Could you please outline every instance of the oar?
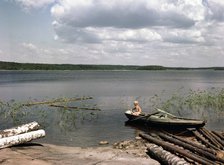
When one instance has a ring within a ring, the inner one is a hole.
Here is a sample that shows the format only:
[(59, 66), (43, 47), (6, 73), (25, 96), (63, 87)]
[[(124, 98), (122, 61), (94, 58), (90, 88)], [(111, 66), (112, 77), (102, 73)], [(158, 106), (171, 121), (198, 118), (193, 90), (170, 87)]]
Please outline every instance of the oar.
[(164, 113), (173, 117), (178, 117), (174, 115), (165, 111), (158, 108), (157, 107), (157, 111)]
[(141, 116), (140, 116), (134, 119), (128, 121), (130, 121), (130, 122), (138, 120), (142, 118), (147, 118), (151, 116), (152, 115), (158, 114), (160, 112), (155, 112), (147, 115)]

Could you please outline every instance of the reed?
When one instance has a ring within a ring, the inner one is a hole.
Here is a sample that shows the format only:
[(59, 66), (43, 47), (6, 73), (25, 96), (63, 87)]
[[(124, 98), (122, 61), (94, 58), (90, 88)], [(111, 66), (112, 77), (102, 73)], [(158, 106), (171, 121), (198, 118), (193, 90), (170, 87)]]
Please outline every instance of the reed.
[(98, 112), (94, 112), (101, 110), (95, 104), (93, 105), (94, 100), (91, 102), (92, 97), (74, 97), (70, 98), (63, 97), (50, 99), (49, 98), (41, 100), (31, 99), (27, 101), (21, 102), (13, 100), (6, 102), (0, 100), (0, 120), (4, 121), (7, 123), (13, 123), (13, 125), (18, 125), (28, 121), (33, 120), (37, 121), (44, 127), (48, 127), (50, 117), (54, 114), (57, 119), (58, 123), (57, 122), (58, 128), (64, 131), (66, 129), (71, 129), (75, 127), (76, 123), (82, 121), (86, 120), (90, 120), (96, 116)]
[(152, 108), (158, 108), (158, 107), (165, 110), (175, 112), (178, 114), (180, 114), (187, 111), (189, 113), (197, 112), (205, 115), (206, 112), (212, 112), (218, 114), (223, 114), (224, 112), (224, 89), (218, 90), (211, 88), (213, 89), (205, 90), (190, 90), (187, 92), (179, 91), (172, 94), (170, 98), (164, 100), (162, 99), (158, 96), (157, 95), (153, 97), (154, 102), (153, 106), (155, 106)]

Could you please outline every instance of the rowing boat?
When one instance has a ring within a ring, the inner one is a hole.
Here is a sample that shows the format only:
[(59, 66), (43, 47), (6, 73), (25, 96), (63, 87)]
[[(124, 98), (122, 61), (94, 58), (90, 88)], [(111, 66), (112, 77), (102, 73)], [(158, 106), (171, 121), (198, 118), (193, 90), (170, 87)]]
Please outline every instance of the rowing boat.
[(127, 110), (125, 113), (125, 114), (129, 120), (127, 121), (130, 122), (141, 123), (145, 123), (151, 126), (173, 126), (189, 128), (199, 127), (203, 127), (205, 125), (205, 121), (204, 120), (192, 119), (184, 118), (175, 116), (165, 111), (158, 109), (157, 109), (158, 111), (154, 113), (150, 114), (141, 114), (137, 116), (135, 115), (133, 115), (131, 110)]

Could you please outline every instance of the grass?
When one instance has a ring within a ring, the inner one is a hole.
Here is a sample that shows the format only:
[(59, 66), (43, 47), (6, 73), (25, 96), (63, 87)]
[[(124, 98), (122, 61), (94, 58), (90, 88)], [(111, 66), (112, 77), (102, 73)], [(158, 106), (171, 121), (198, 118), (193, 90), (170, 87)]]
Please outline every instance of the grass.
[(223, 115), (224, 115), (224, 89), (219, 90), (212, 88), (213, 89), (203, 90), (190, 90), (186, 92), (182, 91), (182, 89), (178, 90), (174, 93), (167, 99), (163, 99), (163, 98), (157, 95), (154, 96), (150, 99), (151, 103), (151, 107), (154, 109), (158, 108), (163, 109), (174, 114), (182, 116), (197, 116), (201, 118), (201, 117), (208, 118), (210, 114)]
[[(45, 126), (49, 125), (48, 120), (49, 117), (56, 113), (57, 115), (55, 117), (59, 118), (60, 123), (58, 123), (59, 127), (62, 126), (64, 127), (74, 125), (78, 119), (83, 120), (84, 120), (91, 117), (88, 116), (93, 116), (97, 113), (92, 111), (97, 111), (101, 110), (95, 106), (97, 105), (92, 105), (90, 101), (88, 101), (94, 98), (90, 97), (77, 97), (67, 98), (63, 97), (65, 98), (60, 98), (46, 99), (39, 101), (35, 100), (35, 99), (24, 102), (18, 102), (14, 100), (8, 101), (9, 102), (0, 101), (0, 118), (2, 121), (10, 122), (14, 124), (12, 125), (24, 124), (24, 122), (28, 122), (31, 120), (36, 120), (40, 123), (45, 127)], [(52, 114), (52, 110), (58, 110), (53, 113)], [(85, 111), (86, 112), (81, 112), (81, 111)], [(77, 105), (75, 106), (72, 105)]]

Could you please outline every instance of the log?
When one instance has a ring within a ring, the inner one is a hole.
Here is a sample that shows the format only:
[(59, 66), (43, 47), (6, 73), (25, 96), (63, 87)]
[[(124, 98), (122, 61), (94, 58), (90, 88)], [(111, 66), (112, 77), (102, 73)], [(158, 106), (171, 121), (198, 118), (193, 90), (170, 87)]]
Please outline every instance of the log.
[(0, 131), (0, 138), (3, 138), (12, 136), (17, 135), (31, 131), (39, 129), (40, 125), (36, 122), (35, 121), (27, 124), (26, 124), (15, 127), (8, 129), (7, 129)]
[(224, 138), (221, 133), (216, 131), (212, 131), (212, 133), (213, 133), (217, 136), (223, 141), (224, 141)]
[(214, 161), (218, 161), (224, 163), (224, 159), (220, 158), (221, 157), (216, 157), (216, 156), (204, 150), (188, 144), (181, 141), (177, 139), (175, 139), (167, 135), (162, 133), (158, 133), (159, 136), (163, 139), (175, 144), (176, 145), (177, 145), (189, 150), (190, 152), (191, 150), (194, 154), (195, 152), (202, 156), (212, 160)]
[(184, 159), (177, 156), (165, 150), (161, 147), (157, 146), (159, 145), (152, 144), (151, 145), (147, 145), (147, 148), (148, 154), (160, 162), (161, 162), (161, 164), (169, 165), (173, 164), (178, 165), (190, 165), (190, 163), (189, 163), (185, 160)]
[(200, 133), (204, 136), (215, 146), (221, 149), (222, 149), (222, 147), (211, 135), (206, 129), (201, 128), (199, 129), (198, 129)]
[(2, 138), (0, 140), (0, 149), (16, 145), (28, 142), (32, 140), (34, 140), (45, 136), (45, 131), (43, 130), (36, 130), (38, 131), (34, 131), (18, 135)]
[(210, 143), (196, 130), (191, 130), (191, 131), (195, 136), (195, 137), (208, 147), (212, 148), (216, 150), (221, 150), (219, 148)]
[(223, 139), (221, 139), (214, 133), (212, 131), (206, 130), (220, 145), (223, 150), (224, 148), (224, 141), (221, 140)]
[(217, 155), (218, 152), (216, 150), (209, 148), (203, 146), (192, 141), (190, 141), (181, 137), (174, 135), (166, 133), (167, 134), (172, 137), (176, 139), (181, 141), (182, 142), (186, 143), (193, 146), (194, 147), (198, 148), (205, 151), (215, 155)]
[(177, 154), (177, 153), (192, 160), (202, 164), (207, 165), (213, 164), (213, 162), (205, 158), (203, 158), (195, 154), (189, 152), (185, 150), (170, 144), (161, 140), (159, 140), (149, 135), (141, 133), (139, 133), (139, 137), (140, 136), (145, 139), (151, 142), (156, 144), (157, 145), (161, 146), (168, 151), (170, 151), (172, 153)]

